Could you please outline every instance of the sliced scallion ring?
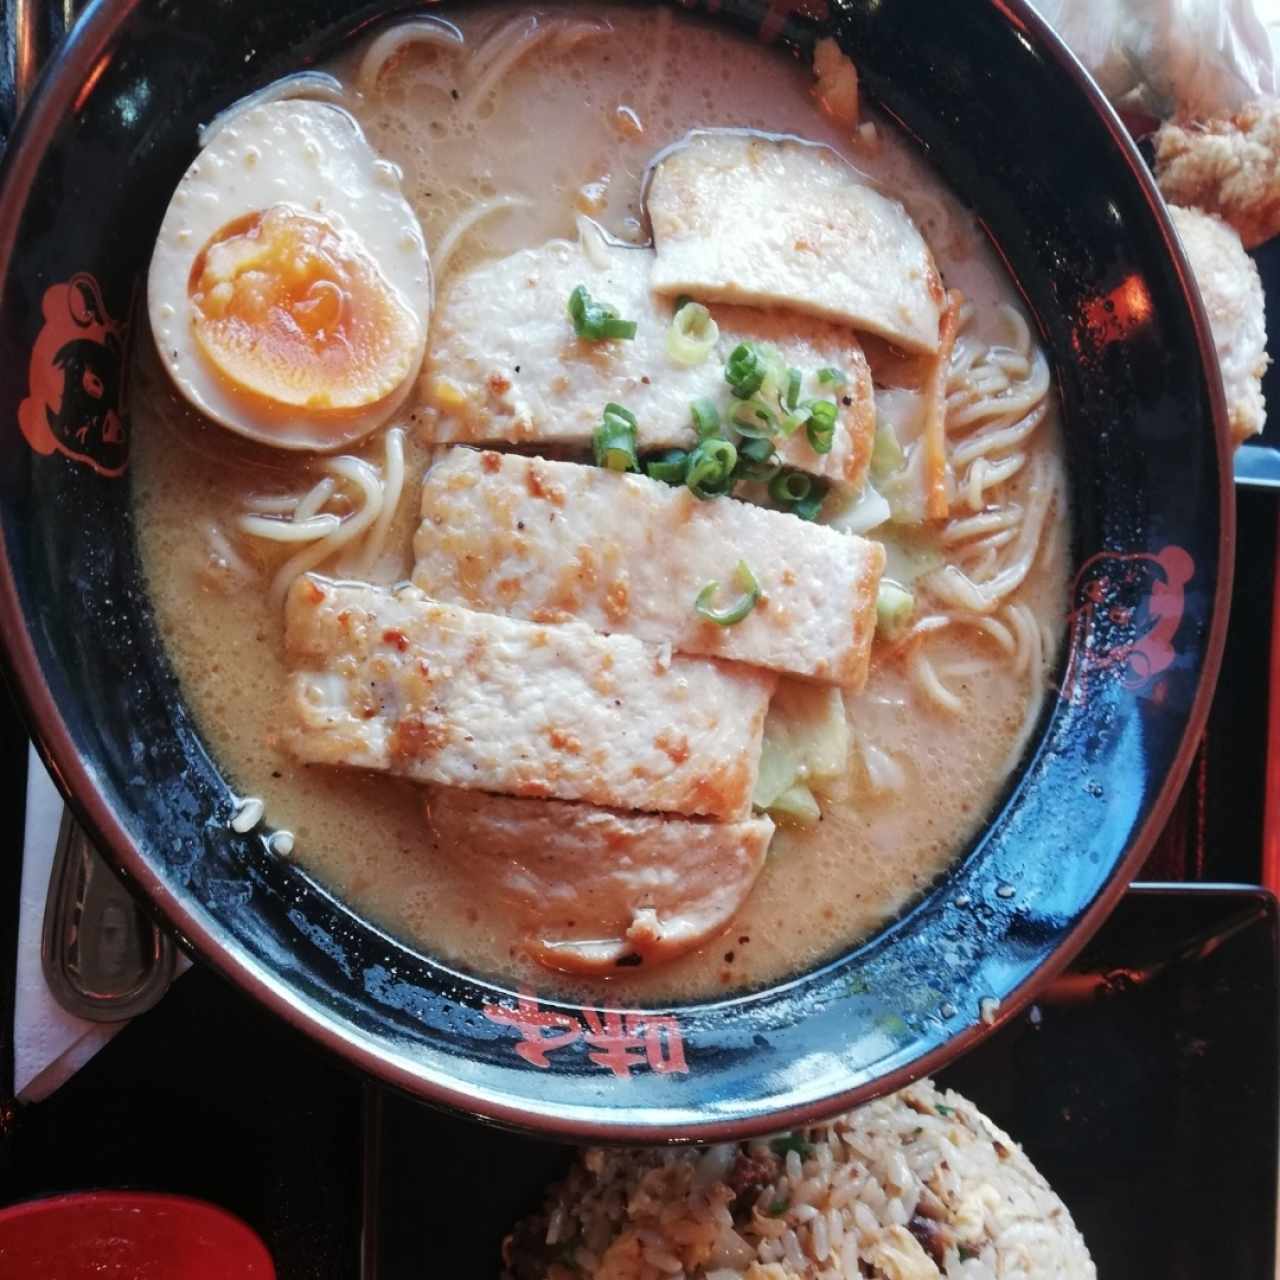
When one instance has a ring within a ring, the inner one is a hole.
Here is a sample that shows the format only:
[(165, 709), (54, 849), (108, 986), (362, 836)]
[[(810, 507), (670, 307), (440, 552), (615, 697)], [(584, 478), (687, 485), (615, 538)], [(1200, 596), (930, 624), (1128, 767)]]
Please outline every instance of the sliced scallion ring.
[(644, 465), (646, 474), (652, 479), (674, 486), (678, 486), (684, 483), (688, 467), (689, 455), (686, 451), (678, 449), (669, 449), (655, 458), (647, 460)]
[(584, 285), (579, 285), (571, 292), (568, 303), (568, 311), (578, 337), (591, 341), (612, 340), (616, 339), (629, 340), (634, 338), (637, 328), (637, 322), (622, 320), (615, 309), (606, 304), (594, 301)]
[(610, 403), (605, 406), (601, 425), (597, 427), (593, 435), (593, 453), (596, 464), (610, 470), (622, 472), (632, 472), (641, 470), (636, 453), (637, 426), (635, 417), (621, 405)]
[(709, 438), (699, 443), (689, 456), (685, 479), (686, 486), (700, 499), (708, 499), (726, 494), (731, 490), (734, 482), (734, 472), (738, 459), (737, 451), (732, 442), (719, 438)]
[(805, 428), (810, 445), (819, 455), (831, 452), (834, 440), (834, 431), (837, 418), (837, 406), (833, 401), (817, 400), (809, 403), (810, 415)]
[(777, 417), (760, 399), (754, 399), (741, 402), (735, 406), (732, 416), (732, 424), (740, 435), (750, 438), (771, 438), (777, 434), (779, 429)]
[(778, 473), (769, 484), (769, 494), (772, 499), (784, 506), (789, 507), (808, 498), (813, 487), (813, 482), (810, 476), (800, 471), (790, 470)]
[(758, 392), (763, 384), (766, 370), (759, 351), (754, 343), (740, 343), (731, 353), (724, 369), (724, 376), (734, 396), (746, 401)]
[(790, 513), (803, 520), (812, 521), (816, 519), (820, 511), (827, 492), (826, 483), (819, 479), (812, 477), (810, 490), (806, 497), (794, 502), (790, 508)]
[(801, 387), (802, 377), (799, 369), (789, 368), (787, 378), (787, 386), (785, 398), (785, 407), (790, 410), (794, 410), (797, 406)]
[(693, 367), (705, 361), (719, 340), (719, 329), (709, 310), (701, 304), (690, 301), (677, 308), (667, 332), (666, 341), (667, 354), (675, 363), (687, 367)]
[(735, 473), (738, 478), (759, 481), (767, 483), (773, 479), (780, 469), (774, 444), (768, 437), (742, 440), (738, 446), (738, 461)]
[(720, 626), (728, 626), (741, 622), (755, 607), (761, 596), (760, 585), (746, 562), (742, 559), (734, 570), (734, 583), (742, 593), (737, 599), (723, 610), (716, 610), (711, 603), (720, 587), (717, 580), (709, 581), (696, 596), (694, 607), (700, 616)]
[(846, 376), (838, 369), (831, 367), (824, 367), (818, 371), (817, 377), (820, 383), (824, 384), (834, 384), (841, 387), (845, 385), (847, 381)]
[(719, 436), (721, 423), (720, 416), (714, 401), (709, 398), (702, 398), (691, 403), (691, 414), (698, 440)]
[(790, 437), (800, 428), (808, 423), (812, 414), (811, 402), (806, 402), (785, 413), (781, 419), (779, 425), (780, 432), (786, 437)]

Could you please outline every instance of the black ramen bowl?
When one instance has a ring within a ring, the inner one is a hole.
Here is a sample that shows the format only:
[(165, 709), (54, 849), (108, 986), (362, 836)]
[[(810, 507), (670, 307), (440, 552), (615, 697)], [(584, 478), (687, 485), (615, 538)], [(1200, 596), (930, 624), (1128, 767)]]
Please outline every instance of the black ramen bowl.
[(709, 0), (702, 19), (754, 33), (803, 58), (816, 35), (833, 32), (859, 65), (866, 92), (912, 136), (946, 181), (978, 214), (1023, 293), (1054, 367), (1068, 453), (1075, 575), (1065, 656), (1026, 756), (985, 827), (939, 884), (878, 935), (817, 969), (767, 989), (674, 1008), (627, 1010), (622, 983), (614, 1007), (584, 1008), (477, 980), (411, 951), (355, 915), (297, 867), (271, 856), (261, 835), (232, 832), (233, 796), (195, 728), (157, 634), (140, 577), (128, 496), (128, 403), (122, 376), (134, 305), (168, 196), (196, 149), (196, 126), (254, 87), (325, 56), (393, 10), (344, 0), (98, 0), (52, 62), (7, 152), (0, 184), (0, 450), (0, 620), (12, 683), (55, 778), (104, 851), (200, 956), (349, 1062), (424, 1099), (507, 1124), (581, 1139), (718, 1139), (795, 1125), (899, 1085), (955, 1057), (1030, 1000), (1104, 919), (1157, 834), (1200, 734), (1220, 658), (1231, 575), (1234, 514), (1221, 390), (1203, 317), (1157, 194), (1116, 119), (1073, 61), (1022, 0), (937, 5), (931, 0), (846, 0), (821, 17), (751, 0)]

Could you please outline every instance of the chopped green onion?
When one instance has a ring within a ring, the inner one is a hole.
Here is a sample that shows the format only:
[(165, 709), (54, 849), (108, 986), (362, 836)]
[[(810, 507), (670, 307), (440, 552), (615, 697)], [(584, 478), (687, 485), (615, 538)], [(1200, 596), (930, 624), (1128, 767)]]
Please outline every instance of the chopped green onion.
[(773, 1201), (769, 1206), (767, 1212), (769, 1217), (779, 1217), (786, 1213), (790, 1206), (790, 1200), (787, 1198), (781, 1198)]
[(789, 438), (801, 427), (808, 423), (812, 415), (812, 402), (807, 402), (799, 405), (796, 409), (786, 413), (780, 423), (780, 430), (784, 436)]
[(719, 435), (721, 425), (719, 412), (714, 402), (708, 398), (702, 398), (691, 403), (690, 409), (696, 432), (699, 440), (705, 439)]
[(976, 1259), (981, 1256), (980, 1250), (971, 1246), (962, 1243), (958, 1248), (958, 1259), (963, 1262)]
[(935, 1109), (938, 1114), (944, 1117), (949, 1118), (955, 1114), (955, 1108), (940, 1103), (935, 1105)]
[(811, 481), (811, 487), (807, 497), (795, 502), (790, 508), (790, 513), (801, 519), (811, 521), (815, 519), (819, 513), (827, 491), (825, 483), (816, 478)]
[(707, 499), (723, 495), (731, 490), (734, 478), (733, 474), (738, 459), (737, 450), (731, 442), (720, 438), (708, 438), (699, 443), (689, 456), (685, 482), (690, 491), (698, 498)]
[(778, 428), (777, 418), (767, 406), (757, 399), (743, 402), (735, 406), (732, 416), (732, 421), (735, 428), (741, 435), (751, 438), (770, 438), (777, 434)]
[(910, 624), (915, 608), (915, 601), (912, 593), (891, 579), (882, 579), (879, 584), (876, 603), (877, 614), (876, 631), (881, 637), (891, 641), (900, 637)]
[(769, 495), (777, 502), (787, 507), (808, 497), (813, 486), (811, 478), (803, 472), (793, 470), (780, 472), (769, 484)]
[(781, 409), (785, 397), (788, 378), (788, 368), (785, 364), (779, 351), (770, 344), (755, 344), (764, 375), (764, 379), (758, 393), (758, 398)]
[(678, 308), (668, 329), (666, 340), (667, 355), (676, 363), (689, 368), (702, 363), (714, 348), (719, 338), (719, 329), (709, 310), (700, 303), (688, 302)]
[(776, 450), (771, 440), (767, 438), (747, 438), (738, 445), (739, 458), (735, 473), (738, 478), (768, 482), (777, 474), (779, 467), (776, 458)]
[(614, 471), (627, 472), (640, 470), (636, 452), (636, 419), (627, 409), (615, 403), (605, 405), (602, 424), (595, 430), (593, 437), (593, 451), (596, 464)]
[(637, 420), (633, 414), (623, 406), (614, 402), (608, 402), (604, 408), (603, 415), (605, 419), (616, 418), (633, 427), (637, 427)]
[(593, 301), (585, 286), (579, 285), (571, 293), (568, 304), (568, 310), (578, 337), (593, 341), (616, 339), (630, 340), (635, 337), (637, 322), (621, 320), (616, 310), (606, 304)]
[(695, 300), (689, 295), (685, 294), (677, 295), (674, 306), (673, 313), (679, 312), (686, 305)]
[(724, 610), (716, 610), (711, 603), (719, 588), (718, 581), (713, 580), (705, 585), (695, 599), (695, 610), (702, 617), (720, 626), (733, 625), (741, 621), (753, 610), (761, 595), (759, 583), (744, 559), (735, 568), (735, 582), (743, 594)]
[(792, 368), (788, 370), (785, 403), (787, 409), (794, 410), (798, 402), (801, 385), (801, 374), (798, 369)]
[(810, 416), (806, 426), (806, 433), (811, 446), (816, 453), (825, 454), (831, 451), (834, 439), (834, 432), (837, 416), (837, 406), (833, 401), (819, 400), (810, 402)]
[(831, 367), (824, 367), (818, 371), (817, 377), (820, 383), (825, 384), (829, 384), (833, 383), (839, 386), (844, 386), (847, 381), (846, 376), (838, 369)]
[(689, 455), (685, 450), (671, 449), (645, 463), (645, 471), (650, 478), (675, 486), (683, 485), (688, 465)]
[(741, 343), (732, 351), (724, 370), (724, 377), (735, 397), (745, 400), (756, 394), (763, 384), (766, 371), (757, 346), (751, 343)]

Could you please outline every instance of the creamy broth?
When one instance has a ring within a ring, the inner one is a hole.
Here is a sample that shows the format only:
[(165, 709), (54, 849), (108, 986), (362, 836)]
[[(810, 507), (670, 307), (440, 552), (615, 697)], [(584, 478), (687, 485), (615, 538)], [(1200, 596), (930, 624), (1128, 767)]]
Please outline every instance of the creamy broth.
[[(575, 217), (584, 210), (620, 239), (641, 239), (641, 182), (652, 155), (694, 127), (742, 126), (826, 142), (907, 207), (928, 240), (948, 287), (961, 289), (972, 308), (961, 343), (1014, 348), (1023, 339), (1008, 310), (1017, 295), (968, 214), (882, 121), (854, 141), (815, 108), (811, 70), (779, 53), (664, 10), (578, 11), (500, 76), (470, 75), (465, 63), (516, 11), (472, 10), (461, 20), (465, 50), (412, 45), (390, 61), (367, 96), (357, 90), (360, 50), (332, 67), (374, 150), (399, 165), (435, 262), (437, 299), (454, 273), (484, 259), (575, 234)], [(551, 973), (529, 960), (483, 883), (470, 883), (431, 847), (417, 786), (395, 779), (296, 763), (280, 745), (280, 709), (286, 676), (279, 605), (268, 598), (268, 583), (289, 550), (236, 534), (234, 520), (252, 495), (303, 493), (321, 476), (319, 459), (255, 446), (200, 418), (174, 393), (150, 343), (141, 341), (132, 383), (133, 489), (139, 543), (160, 632), (204, 736), (237, 792), (263, 798), (268, 827), (292, 837), (275, 843), (359, 912), (426, 953), (471, 972), (548, 989), (582, 990), (587, 980)], [(1065, 502), (1058, 496), (1030, 573), (991, 625), (957, 621), (902, 647), (877, 642), (868, 687), (847, 701), (854, 732), (849, 799), (823, 802), (823, 819), (814, 829), (779, 828), (756, 888), (726, 933), (702, 949), (650, 971), (627, 969), (611, 985), (611, 998), (649, 1002), (694, 998), (782, 979), (865, 937), (898, 912), (944, 870), (982, 825), (1015, 762), (1044, 695), (1065, 611)], [(392, 583), (409, 577), (422, 477), (433, 455), (411, 404), (392, 421), (405, 428), (405, 483), (373, 581)], [(1029, 460), (1000, 491), (1005, 504), (1032, 505), (1031, 484), (1048, 485), (1057, 474), (1058, 430), (1052, 410), (1022, 447)], [(381, 466), (385, 444), (380, 431), (351, 453)], [(448, 247), (461, 217), (498, 203)]]

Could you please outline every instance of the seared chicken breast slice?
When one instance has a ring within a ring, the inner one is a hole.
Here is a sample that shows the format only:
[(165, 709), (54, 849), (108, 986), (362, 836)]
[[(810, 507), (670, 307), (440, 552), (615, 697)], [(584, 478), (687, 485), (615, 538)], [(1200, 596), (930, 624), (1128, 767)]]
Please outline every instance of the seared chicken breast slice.
[[(683, 654), (713, 656), (857, 689), (865, 683), (876, 622), (876, 599), (885, 554), (881, 544), (731, 498), (700, 500), (687, 489), (597, 467), (487, 451), (455, 449), (432, 467), (423, 483), (422, 522), (415, 538), (414, 583), (433, 598), (540, 622), (577, 620), (598, 631), (627, 634)], [(738, 562), (747, 562), (762, 595), (747, 615), (733, 625), (719, 625), (697, 613), (694, 603), (707, 582), (718, 580), (726, 600), (738, 592), (732, 578)]]
[(766, 816), (726, 823), (649, 814), (627, 813), (586, 805), (526, 799), (431, 787), (423, 800), (426, 819), (438, 853), (501, 899), (531, 955), (548, 968), (587, 974), (621, 973), (636, 965), (653, 966), (691, 950), (724, 931), (747, 897), (762, 869), (774, 826)]
[(707, 301), (789, 309), (874, 333), (910, 352), (934, 352), (939, 344), (939, 324), (946, 296), (928, 245), (901, 203), (875, 190), (829, 147), (738, 130), (697, 131), (657, 160), (648, 185), (647, 204), (656, 253), (651, 286), (665, 295), (688, 294)]
[[(860, 345), (849, 328), (789, 312), (712, 306), (720, 337), (706, 358), (693, 366), (676, 362), (667, 349), (674, 304), (651, 292), (652, 252), (605, 243), (596, 229), (586, 227), (583, 242), (556, 241), (472, 268), (452, 281), (437, 308), (422, 387), (424, 433), (435, 443), (517, 444), (569, 449), (588, 449), (606, 403), (620, 403), (636, 417), (639, 451), (692, 447), (697, 442), (690, 411), (693, 401), (711, 397), (727, 419), (733, 405), (722, 369), (736, 345), (747, 340), (774, 346), (784, 364), (802, 372), (801, 398), (836, 398), (839, 410), (831, 452), (815, 453), (803, 431), (776, 442), (780, 462), (855, 490), (861, 486), (875, 438), (872, 378)], [(592, 341), (576, 337), (566, 304), (578, 285), (638, 326), (632, 340)], [(843, 383), (819, 382), (822, 369), (838, 369)]]
[(601, 636), (578, 623), (550, 626), (486, 614), (431, 599), (416, 588), (391, 589), (332, 581), (308, 573), (295, 582), (286, 602), (286, 654), (291, 673), (287, 691), (285, 746), (301, 761), (389, 772), (423, 782), (524, 796), (583, 800), (612, 807), (736, 819), (748, 816), (758, 770), (764, 717), (776, 681), (772, 674), (735, 664), (669, 655), (629, 636)]

